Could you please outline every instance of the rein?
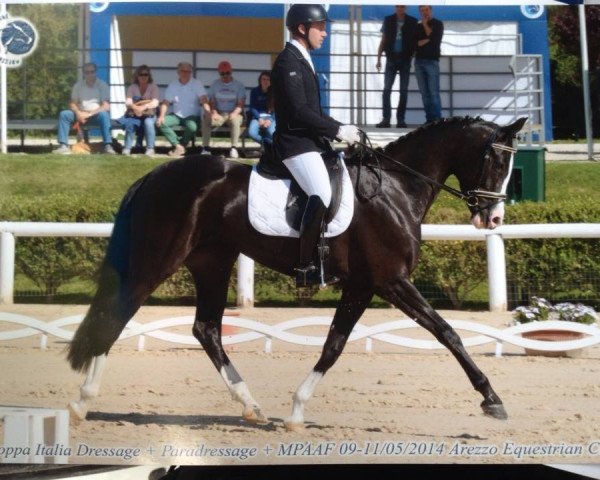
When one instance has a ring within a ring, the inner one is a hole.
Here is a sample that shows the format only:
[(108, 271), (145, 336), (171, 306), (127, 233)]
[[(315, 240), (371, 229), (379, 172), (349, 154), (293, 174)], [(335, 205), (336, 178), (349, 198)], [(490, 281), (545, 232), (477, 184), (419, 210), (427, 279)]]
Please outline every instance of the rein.
[[(355, 143), (370, 151), (376, 158), (380, 170), (379, 157), (383, 158), (393, 163), (406, 172), (432, 185), (441, 189), (466, 202), (467, 206), (475, 208), (479, 205), (479, 199), (490, 199), (498, 201), (502, 201), (508, 198), (506, 194), (479, 189), (473, 190), (469, 190), (466, 194), (447, 185), (441, 183), (407, 166), (386, 154), (373, 148), (370, 140), (366, 133), (361, 130), (361, 133), (364, 140)], [(493, 149), (513, 153), (517, 151), (515, 148), (493, 142), (496, 135), (493, 135), (492, 140), (489, 144), (484, 155), (487, 157), (489, 153), (489, 149)], [(381, 185), (381, 176), (378, 176), (379, 188)]]

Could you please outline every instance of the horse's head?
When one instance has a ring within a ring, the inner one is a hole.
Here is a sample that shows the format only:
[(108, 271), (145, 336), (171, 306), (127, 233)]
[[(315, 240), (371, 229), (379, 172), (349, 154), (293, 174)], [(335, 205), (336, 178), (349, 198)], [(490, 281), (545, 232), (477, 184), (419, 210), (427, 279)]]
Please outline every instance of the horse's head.
[(476, 228), (483, 228), (494, 229), (502, 224), (504, 216), (504, 200), (512, 168), (514, 152), (513, 141), (519, 131), (524, 125), (526, 118), (522, 118), (509, 125), (501, 127), (490, 122), (483, 122), (465, 147), (473, 161), (463, 158), (455, 172), (458, 178), (462, 192), (468, 196), (467, 203), (472, 214), (471, 221)]

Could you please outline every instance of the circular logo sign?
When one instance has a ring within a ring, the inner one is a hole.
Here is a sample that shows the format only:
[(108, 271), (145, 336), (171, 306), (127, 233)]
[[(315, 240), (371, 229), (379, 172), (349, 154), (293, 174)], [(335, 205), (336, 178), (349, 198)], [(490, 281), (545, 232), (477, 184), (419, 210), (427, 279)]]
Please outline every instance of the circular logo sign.
[(530, 19), (536, 19), (542, 16), (544, 12), (544, 7), (541, 5), (521, 5), (521, 13), (526, 17)]
[(104, 1), (106, 2), (91, 2), (89, 6), (90, 11), (93, 13), (100, 13), (107, 9), (109, 5), (110, 2)]
[(0, 63), (10, 67), (17, 67), (21, 65), (22, 59), (32, 53), (37, 45), (38, 34), (33, 24), (24, 18), (12, 18), (5, 14), (0, 19)]
[(22, 56), (31, 52), (36, 42), (36, 32), (30, 23), (21, 19), (17, 19), (9, 22), (2, 30), (0, 41), (6, 52), (16, 56)]

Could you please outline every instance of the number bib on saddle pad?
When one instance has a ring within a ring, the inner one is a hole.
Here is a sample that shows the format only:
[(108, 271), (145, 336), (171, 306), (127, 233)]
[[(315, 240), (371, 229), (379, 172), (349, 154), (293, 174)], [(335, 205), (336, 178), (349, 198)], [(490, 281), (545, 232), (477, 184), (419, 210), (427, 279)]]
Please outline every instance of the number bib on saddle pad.
[[(272, 236), (299, 237), (297, 226), (300, 222), (300, 218), (291, 219), (287, 211), (289, 207), (288, 202), (290, 191), (291, 179), (269, 178), (260, 174), (254, 166), (250, 177), (248, 195), (248, 214), (251, 225), (260, 233)], [(343, 170), (342, 177), (342, 192), (339, 208), (332, 221), (328, 224), (325, 237), (334, 237), (339, 235), (347, 229), (353, 216), (354, 204), (354, 196), (353, 187), (345, 163), (341, 162)]]

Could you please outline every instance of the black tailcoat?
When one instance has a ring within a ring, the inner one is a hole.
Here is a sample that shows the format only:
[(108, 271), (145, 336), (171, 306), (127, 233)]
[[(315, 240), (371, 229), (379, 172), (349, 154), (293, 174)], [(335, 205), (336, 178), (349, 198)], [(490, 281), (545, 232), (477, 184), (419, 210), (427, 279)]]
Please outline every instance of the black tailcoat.
[(271, 74), (271, 89), (273, 96), (275, 113), (277, 121), (276, 130), (274, 136), (274, 145), (277, 156), (282, 160), (295, 155), (312, 151), (322, 152), (331, 149), (329, 141), (334, 139), (341, 123), (323, 113), (320, 102), (320, 94), (318, 80), (310, 65), (298, 48), (291, 43), (287, 43), (284, 49), (278, 56), (274, 64)]

